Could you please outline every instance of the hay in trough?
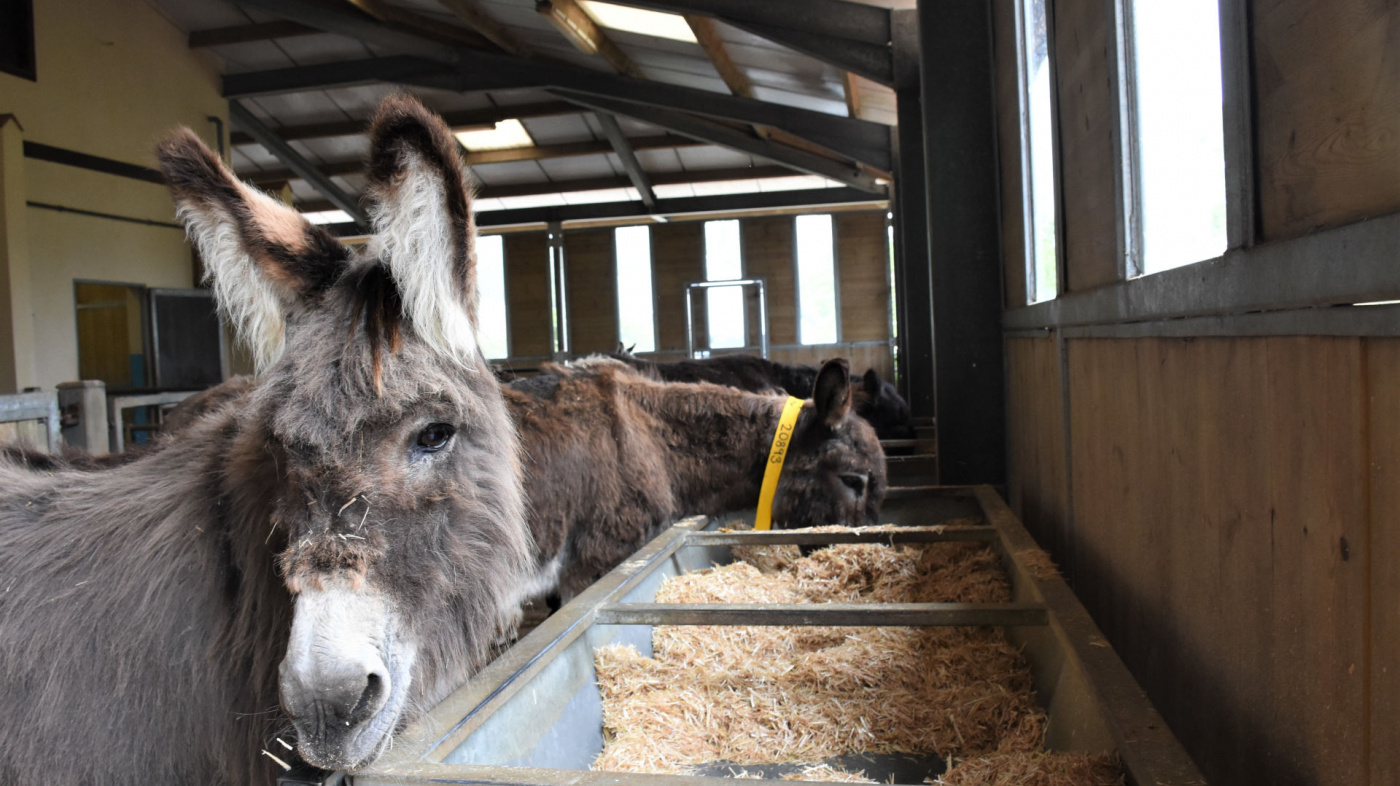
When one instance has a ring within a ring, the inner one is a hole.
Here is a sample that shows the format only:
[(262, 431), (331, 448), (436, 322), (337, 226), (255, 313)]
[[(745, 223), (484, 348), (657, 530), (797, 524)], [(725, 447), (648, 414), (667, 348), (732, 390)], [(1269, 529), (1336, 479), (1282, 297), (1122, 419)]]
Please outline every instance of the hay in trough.
[(1011, 754), (971, 758), (958, 762), (945, 775), (933, 782), (938, 786), (1123, 786), (1124, 781), (1121, 766), (1115, 756), (1066, 753), (1015, 753)]
[[(1041, 747), (1046, 717), (1033, 698), (1030, 674), (1020, 654), (994, 629), (962, 628), (662, 626), (653, 630), (653, 657), (644, 657), (631, 647), (609, 646), (596, 651), (597, 674), (604, 707), (605, 748), (592, 767), (606, 771), (678, 773), (707, 762), (725, 761), (744, 766), (785, 762), (814, 763), (847, 753), (901, 753), (935, 755), (940, 758), (1035, 751)], [(996, 555), (982, 544), (941, 543), (922, 546), (836, 545), (803, 557), (787, 546), (744, 551), (759, 565), (741, 562), (670, 579), (657, 593), (658, 603), (1005, 602), (1011, 593)]]

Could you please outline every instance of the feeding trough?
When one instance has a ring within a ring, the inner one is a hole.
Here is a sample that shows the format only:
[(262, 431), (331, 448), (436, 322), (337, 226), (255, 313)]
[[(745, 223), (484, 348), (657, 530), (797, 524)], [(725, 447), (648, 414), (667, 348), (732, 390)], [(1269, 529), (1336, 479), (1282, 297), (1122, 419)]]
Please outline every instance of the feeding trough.
[[(413, 782), (494, 784), (672, 786), (714, 783), (713, 777), (729, 774), (723, 767), (701, 768), (695, 776), (590, 771), (605, 743), (594, 653), (607, 645), (628, 644), (644, 655), (651, 653), (653, 625), (922, 626), (986, 626), (1000, 629), (1027, 661), (1037, 701), (1045, 712), (1045, 748), (1050, 751), (1117, 754), (1129, 784), (1199, 786), (1204, 780), (1065, 583), (1040, 561), (1044, 555), (990, 487), (900, 489), (890, 495), (882, 520), (927, 528), (917, 530), (718, 532), (716, 520), (696, 517), (670, 528), (550, 618), (408, 729), (385, 759), (353, 779), (357, 786)], [(857, 543), (923, 544), (965, 540), (988, 545), (997, 555), (1011, 587), (1009, 601), (998, 603), (671, 604), (655, 602), (658, 590), (668, 578), (733, 561), (732, 547), (753, 545)], [(936, 769), (916, 756), (856, 756), (835, 763), (880, 780), (917, 783)], [(751, 776), (776, 779), (787, 773), (781, 768), (746, 768)]]

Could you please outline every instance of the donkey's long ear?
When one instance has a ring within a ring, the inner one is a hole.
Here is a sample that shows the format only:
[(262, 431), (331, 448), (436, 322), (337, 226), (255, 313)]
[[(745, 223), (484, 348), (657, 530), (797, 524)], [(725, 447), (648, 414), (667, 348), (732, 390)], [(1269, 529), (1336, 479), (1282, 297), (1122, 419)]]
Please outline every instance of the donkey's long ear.
[(326, 231), (306, 221), (298, 212), (238, 180), (189, 128), (180, 128), (157, 145), (157, 159), (177, 205), (177, 214), (201, 253), (218, 302), (255, 353), (259, 367), (264, 367), (279, 357), (284, 347), (286, 315), (292, 310), (329, 287), (346, 267), (349, 252)]
[(477, 295), (471, 196), (458, 146), (444, 122), (407, 94), (396, 94), (384, 99), (371, 126), (371, 154), (367, 185), (377, 248), (402, 293), (405, 312), (419, 338), (440, 353), (464, 361), (478, 353), (475, 335)]
[(829, 428), (833, 428), (840, 423), (850, 409), (852, 402), (852, 389), (848, 361), (839, 358), (826, 361), (819, 371), (814, 385), (813, 398), (819, 421)]

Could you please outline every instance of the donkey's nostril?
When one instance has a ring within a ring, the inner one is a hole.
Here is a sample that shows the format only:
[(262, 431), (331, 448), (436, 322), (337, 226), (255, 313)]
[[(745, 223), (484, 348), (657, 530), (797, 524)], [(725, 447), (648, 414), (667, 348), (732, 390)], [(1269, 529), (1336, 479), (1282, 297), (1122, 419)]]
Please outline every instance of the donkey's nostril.
[(347, 714), (343, 715), (343, 721), (347, 727), (357, 726), (373, 717), (384, 705), (386, 696), (386, 681), (382, 675), (371, 671), (365, 678), (364, 686), (353, 706)]
[(350, 725), (355, 725), (373, 715), (379, 708), (382, 703), (383, 691), (383, 680), (380, 675), (371, 672), (367, 678), (367, 684), (356, 705), (348, 718)]

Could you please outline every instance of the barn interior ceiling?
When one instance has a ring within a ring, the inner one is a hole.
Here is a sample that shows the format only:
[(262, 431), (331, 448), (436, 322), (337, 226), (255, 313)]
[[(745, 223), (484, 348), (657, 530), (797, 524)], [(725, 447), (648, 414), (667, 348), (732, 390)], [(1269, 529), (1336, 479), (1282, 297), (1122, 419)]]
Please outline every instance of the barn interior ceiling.
[[(289, 194), (295, 207), (347, 235), (364, 229), (360, 208), (368, 116), (383, 95), (409, 88), (454, 127), (478, 186), (477, 212), (484, 226), (884, 202), (894, 166), (890, 140), (896, 119), (891, 46), (891, 8), (913, 7), (913, 0), (769, 0), (622, 0), (618, 4), (566, 0), (155, 0), (189, 36), (189, 46), (215, 54), (222, 65), (224, 94), (231, 101), (231, 160), (240, 177)], [(494, 141), (479, 132), (513, 130), (508, 141)]]

